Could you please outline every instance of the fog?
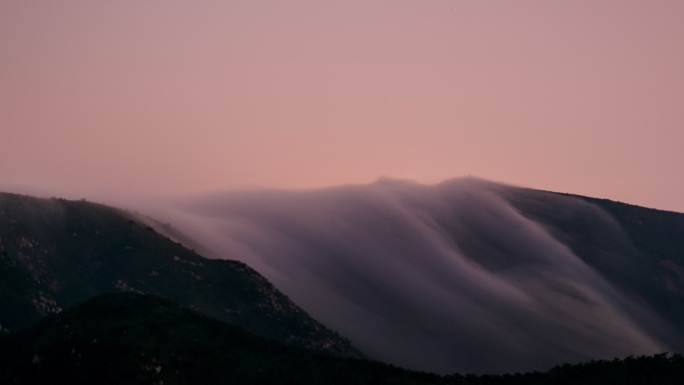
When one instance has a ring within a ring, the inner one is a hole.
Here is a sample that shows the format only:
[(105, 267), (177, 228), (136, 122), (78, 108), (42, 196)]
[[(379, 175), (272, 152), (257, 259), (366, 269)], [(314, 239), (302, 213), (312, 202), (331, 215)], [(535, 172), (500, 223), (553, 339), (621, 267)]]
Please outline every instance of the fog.
[[(153, 215), (172, 224), (207, 248), (214, 257), (242, 260), (259, 271), (312, 316), (350, 340), (369, 357), (410, 368), (440, 372), (509, 372), (547, 368), (563, 362), (655, 353), (668, 349), (645, 330), (650, 329), (641, 320), (650, 318), (646, 311), (630, 301), (539, 224), (524, 217), (499, 195), (491, 183), (467, 177), (431, 187), (399, 180), (381, 180), (373, 184), (298, 191), (267, 190), (234, 192), (186, 200), (156, 211)], [(572, 210), (573, 198), (568, 197), (564, 210)]]

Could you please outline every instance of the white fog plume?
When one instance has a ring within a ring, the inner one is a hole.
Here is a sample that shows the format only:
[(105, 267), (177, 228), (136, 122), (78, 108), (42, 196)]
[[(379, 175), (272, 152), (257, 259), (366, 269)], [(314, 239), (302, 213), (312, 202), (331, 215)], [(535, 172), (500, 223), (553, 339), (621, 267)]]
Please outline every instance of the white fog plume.
[(440, 372), (496, 372), (544, 369), (563, 362), (661, 352), (665, 350), (624, 308), (643, 310), (615, 290), (609, 283), (539, 224), (523, 216), (496, 193), (489, 183), (468, 177), (431, 187), (389, 179), (372, 184), (303, 191), (260, 191), (228, 193), (178, 204), (175, 210), (158, 214), (222, 258), (239, 259), (254, 267), (315, 318), (346, 337), (370, 357), (410, 368)]

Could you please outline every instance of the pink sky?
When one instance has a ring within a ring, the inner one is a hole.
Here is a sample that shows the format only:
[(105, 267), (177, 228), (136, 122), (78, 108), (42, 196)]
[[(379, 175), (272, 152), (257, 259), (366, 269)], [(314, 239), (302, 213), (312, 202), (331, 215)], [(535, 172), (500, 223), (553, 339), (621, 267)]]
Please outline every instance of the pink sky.
[(0, 2), (0, 188), (40, 189), (69, 197), (197, 192), (247, 186), (303, 188), (372, 181), (383, 175), (431, 183), (469, 174), (530, 187), (588, 195), (684, 212), (684, 1), (662, 0), (344, 0), (156, 1), (5, 1)]

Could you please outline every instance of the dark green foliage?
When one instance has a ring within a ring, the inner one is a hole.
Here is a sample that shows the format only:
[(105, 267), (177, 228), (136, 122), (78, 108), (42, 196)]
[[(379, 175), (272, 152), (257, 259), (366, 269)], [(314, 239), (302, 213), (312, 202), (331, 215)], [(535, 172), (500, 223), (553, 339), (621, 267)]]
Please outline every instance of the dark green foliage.
[(155, 294), (221, 319), (242, 326), (255, 333), (295, 345), (334, 354), (360, 356), (346, 341), (314, 320), (275, 288), (263, 277), (243, 263), (235, 261), (206, 259), (161, 235), (148, 225), (145, 218), (113, 208), (84, 201), (68, 201), (61, 199), (41, 199), (0, 192), (0, 324), (5, 329), (15, 330), (26, 327), (43, 317), (103, 293), (124, 291)]
[(251, 334), (243, 329), (179, 306), (167, 300), (151, 296), (126, 293), (100, 296), (56, 316), (48, 317), (29, 329), (0, 338), (0, 383), (5, 384), (165, 384), (403, 384), (524, 385), (608, 385), (655, 384), (672, 385), (684, 383), (684, 358), (679, 355), (659, 355), (608, 361), (594, 361), (582, 364), (557, 366), (545, 373), (535, 373), (495, 375), (453, 375), (445, 376), (405, 370), (384, 364), (360, 359), (336, 357), (286, 345)]

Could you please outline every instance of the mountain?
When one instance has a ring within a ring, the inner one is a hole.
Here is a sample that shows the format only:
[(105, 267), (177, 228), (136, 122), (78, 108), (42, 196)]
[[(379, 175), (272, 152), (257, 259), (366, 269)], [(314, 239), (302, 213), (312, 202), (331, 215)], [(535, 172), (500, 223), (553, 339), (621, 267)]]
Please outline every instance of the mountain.
[(594, 361), (577, 365), (559, 365), (544, 373), (539, 372), (481, 376), (452, 374), (447, 376), (409, 371), (377, 362), (332, 356), (286, 345), (250, 333), (241, 328), (178, 305), (166, 299), (129, 292), (102, 295), (42, 320), (28, 329), (0, 337), (0, 384), (45, 384), (49, 383), (88, 384), (163, 384), (167, 385), (204, 384), (430, 384), (474, 385), (489, 384), (510, 385), (591, 384), (610, 385), (652, 384), (675, 385), (684, 382), (684, 357), (662, 355), (607, 361)]
[(258, 273), (241, 262), (225, 260), (209, 260), (156, 232), (142, 216), (114, 208), (84, 201), (69, 201), (61, 199), (42, 199), (0, 192), (0, 330), (17, 330), (27, 327), (47, 315), (55, 314), (85, 300), (107, 292), (149, 293), (161, 296), (244, 328), (259, 335), (317, 351), (340, 355), (361, 356), (348, 342), (310, 317)]
[[(311, 318), (309, 314), (340, 333), (371, 358), (412, 369), (449, 373), (492, 373), (544, 371), (557, 364), (684, 350), (684, 215), (592, 198), (508, 186), (466, 177), (431, 186), (386, 179), (373, 184), (303, 191), (271, 191), (235, 192), (149, 207), (161, 220), (173, 223), (176, 228), (134, 213), (91, 203), (0, 194), (0, 331), (18, 330), (104, 292), (153, 293), (274, 340), (336, 355), (361, 356), (348, 342)], [(208, 254), (242, 260), (206, 259), (179, 244), (178, 240)]]
[(610, 201), (509, 186), (472, 178), (462, 178), (431, 186), (402, 181), (382, 180), (372, 184), (300, 191), (261, 190), (212, 195), (174, 203), (171, 210), (158, 210), (158, 217), (175, 225), (214, 254), (239, 259), (255, 268), (314, 317), (345, 336), (367, 356), (404, 367), (441, 373), (461, 372), (492, 373), (545, 370), (555, 364), (684, 350), (684, 215), (643, 208)]

